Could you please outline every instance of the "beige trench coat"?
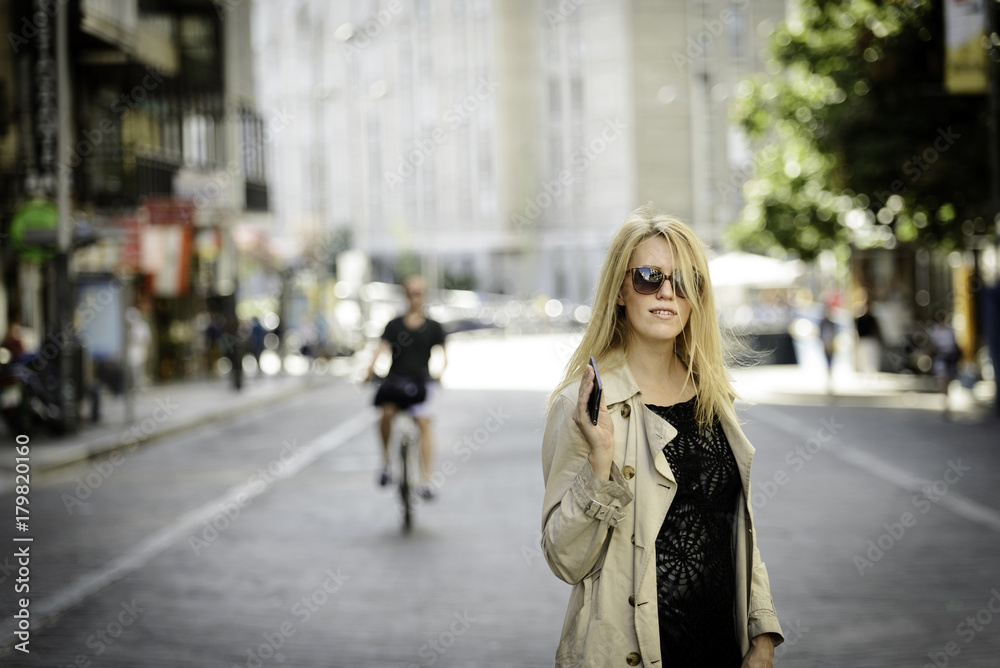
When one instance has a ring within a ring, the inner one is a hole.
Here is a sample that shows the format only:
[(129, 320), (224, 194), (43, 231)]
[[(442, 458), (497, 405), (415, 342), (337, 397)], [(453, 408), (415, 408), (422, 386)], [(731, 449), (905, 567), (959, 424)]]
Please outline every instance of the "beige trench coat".
[[(645, 406), (627, 363), (602, 374), (604, 397), (613, 421), (616, 448), (610, 480), (599, 480), (588, 462), (589, 447), (572, 418), (578, 397), (578, 384), (572, 384), (557, 396), (549, 414), (543, 440), (543, 471), (545, 480), (542, 549), (552, 571), (573, 587), (556, 658), (556, 666), (606, 668), (610, 666), (642, 665), (651, 668), (670, 666), (669, 657), (660, 657), (654, 550), (657, 535), (676, 492), (676, 482), (662, 450), (676, 435), (676, 429)], [(743, 494), (738, 498), (736, 536), (736, 626), (743, 655), (748, 652), (751, 638), (764, 633), (777, 633), (776, 644), (782, 642), (780, 626), (773, 605), (767, 572), (757, 550), (750, 504), (750, 472), (754, 449), (737, 423), (723, 417), (722, 424), (741, 474)]]

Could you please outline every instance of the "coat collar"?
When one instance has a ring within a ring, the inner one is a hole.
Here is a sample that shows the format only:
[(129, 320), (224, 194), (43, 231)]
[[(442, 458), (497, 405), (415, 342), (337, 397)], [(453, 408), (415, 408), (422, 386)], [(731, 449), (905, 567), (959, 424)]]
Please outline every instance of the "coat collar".
[[(631, 401), (633, 410), (639, 409), (644, 415), (647, 410), (641, 400), (641, 393), (623, 353), (611, 358), (606, 371), (601, 371), (605, 404), (609, 407), (615, 404)], [(750, 489), (750, 469), (755, 450), (737, 424), (723, 415), (721, 422), (740, 470), (745, 493)], [(649, 419), (647, 423), (652, 426), (653, 432), (647, 442), (651, 454), (654, 458), (657, 470), (667, 478), (674, 480), (665, 459), (661, 464), (656, 457), (665, 443), (676, 437), (676, 429), (666, 421)]]
[(598, 369), (602, 379), (605, 405), (609, 406), (626, 401), (640, 393), (640, 391), (623, 353), (619, 353), (611, 359), (606, 370)]

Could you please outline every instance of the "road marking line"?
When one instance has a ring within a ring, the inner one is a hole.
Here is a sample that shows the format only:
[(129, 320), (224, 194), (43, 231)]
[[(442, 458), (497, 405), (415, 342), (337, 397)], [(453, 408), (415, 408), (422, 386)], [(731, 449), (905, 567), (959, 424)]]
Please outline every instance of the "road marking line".
[[(366, 410), (350, 420), (328, 431), (300, 448), (286, 460), (277, 459), (280, 463), (277, 472), (272, 474), (274, 480), (261, 487), (261, 480), (255, 475), (252, 481), (235, 485), (222, 496), (187, 513), (172, 524), (149, 536), (123, 555), (115, 559), (106, 567), (84, 575), (39, 603), (32, 605), (31, 631), (37, 631), (89, 597), (144, 566), (151, 560), (219, 514), (227, 504), (235, 504), (241, 495), (249, 500), (264, 493), (277, 481), (293, 477), (322, 456), (334, 450), (374, 424), (376, 417), (374, 410)], [(0, 655), (18, 640), (14, 634), (17, 627), (14, 617), (7, 617), (0, 628)]]
[[(920, 494), (932, 481), (912, 474), (876, 456), (857, 448), (841, 443), (828, 442), (823, 444), (823, 450), (828, 451), (835, 457), (884, 481), (908, 491)], [(1000, 533), (1000, 512), (990, 507), (972, 500), (950, 489), (945, 495), (938, 497), (936, 503), (947, 508), (961, 517)], [(752, 414), (761, 421), (778, 430), (797, 438), (805, 440), (815, 437), (817, 428), (798, 419), (787, 415), (778, 410), (760, 405), (752, 407)]]

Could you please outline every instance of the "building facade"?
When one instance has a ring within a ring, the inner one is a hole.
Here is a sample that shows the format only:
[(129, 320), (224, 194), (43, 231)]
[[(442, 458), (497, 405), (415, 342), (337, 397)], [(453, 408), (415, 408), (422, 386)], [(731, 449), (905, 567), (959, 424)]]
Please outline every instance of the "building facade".
[(608, 239), (630, 210), (648, 200), (690, 222), (709, 243), (718, 244), (728, 223), (736, 216), (749, 159), (728, 120), (728, 104), (741, 77), (764, 68), (761, 52), (773, 25), (784, 17), (785, 0), (580, 0), (469, 0), (445, 3), (428, 0), (258, 0), (257, 71), (280, 74), (261, 78), (261, 105), (287, 104), (300, 122), (274, 142), (272, 170), (276, 229), (294, 246), (303, 239), (347, 238), (372, 258), (372, 279), (398, 280), (400, 274), (419, 267), (435, 285), (527, 296), (537, 293), (588, 302)]
[[(213, 312), (232, 317), (240, 280), (234, 230), (255, 222), (269, 226), (264, 153), (274, 119), (256, 110), (251, 51), (251, 6), (247, 3), (200, 0), (0, 0), (0, 28), (12, 46), (0, 55), (0, 243), (4, 302), (0, 332), (6, 332), (11, 317), (19, 321), (31, 346), (42, 351), (54, 337), (72, 335), (99, 370), (105, 362), (115, 369), (104, 381), (119, 387), (128, 339), (124, 311), (137, 306), (153, 333), (146, 373), (161, 380), (203, 373), (201, 323)], [(35, 213), (49, 207), (68, 219), (67, 279), (52, 274), (61, 254), (51, 240), (59, 235), (59, 222), (43, 220)], [(60, 82), (55, 61), (64, 53), (68, 75)], [(64, 12), (67, 28), (64, 39), (57, 30), (57, 12)], [(60, 179), (68, 190), (67, 203), (58, 202)], [(70, 322), (58, 315), (70, 300)], [(58, 111), (64, 100), (68, 111), (60, 122)], [(64, 84), (66, 97), (54, 94)]]

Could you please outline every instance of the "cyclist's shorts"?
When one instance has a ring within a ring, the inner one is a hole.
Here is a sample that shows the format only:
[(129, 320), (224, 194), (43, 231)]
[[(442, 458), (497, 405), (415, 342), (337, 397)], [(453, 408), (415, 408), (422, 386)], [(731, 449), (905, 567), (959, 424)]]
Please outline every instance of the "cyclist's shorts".
[(429, 418), (434, 416), (435, 412), (434, 410), (437, 396), (440, 390), (438, 382), (433, 380), (426, 381), (426, 398), (422, 403), (416, 404), (409, 408), (410, 413), (415, 417), (420, 418)]

